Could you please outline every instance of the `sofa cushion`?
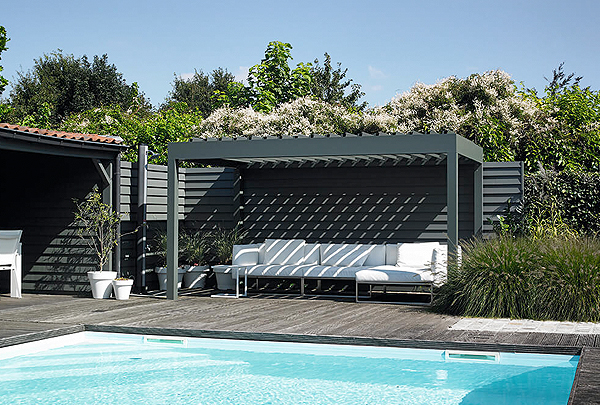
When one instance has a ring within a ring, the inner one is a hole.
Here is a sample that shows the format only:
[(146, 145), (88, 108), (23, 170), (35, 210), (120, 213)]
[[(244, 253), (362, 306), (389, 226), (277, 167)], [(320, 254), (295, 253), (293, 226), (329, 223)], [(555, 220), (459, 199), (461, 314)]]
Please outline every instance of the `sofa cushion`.
[[(275, 277), (298, 278), (302, 278), (306, 267), (310, 267), (305, 265), (276, 265), (258, 264), (260, 265), (248, 266), (246, 268), (246, 274), (250, 277)], [(243, 276), (244, 272), (240, 272), (240, 276)], [(235, 278), (235, 274), (231, 275)]]
[(386, 264), (385, 255), (385, 245), (369, 245), (370, 251), (363, 265), (366, 266), (373, 266), (382, 265)]
[(326, 278), (349, 279), (353, 280), (355, 276), (356, 272), (364, 268), (364, 266), (332, 266), (317, 265), (313, 266), (305, 266), (304, 275), (305, 278)]
[(368, 255), (372, 249), (372, 247), (368, 245), (352, 244), (322, 244), (320, 249), (321, 261), (321, 265), (328, 266), (336, 266), (340, 267), (347, 266), (362, 266), (366, 260)]
[(237, 265), (251, 265), (259, 263), (259, 252), (260, 244), (249, 244), (245, 245), (233, 245), (233, 255), (232, 264)]
[(312, 265), (316, 265), (320, 263), (320, 244), (316, 243), (317, 244), (310, 244), (306, 243), (304, 249), (304, 264)]
[(397, 266), (402, 268), (406, 266), (413, 267), (427, 267), (431, 268), (433, 257), (433, 251), (435, 248), (440, 246), (439, 242), (424, 242), (420, 243), (398, 243), (398, 251)]
[(358, 283), (375, 283), (379, 282), (388, 283), (418, 283), (425, 282), (429, 283), (434, 281), (433, 274), (428, 269), (422, 270), (417, 269), (411, 270), (400, 270), (399, 268), (392, 266), (381, 266), (372, 268), (359, 270), (355, 275), (355, 278)]
[(302, 264), (304, 257), (304, 251), (305, 241), (297, 239), (284, 240), (282, 239), (267, 239), (265, 242), (265, 264)]

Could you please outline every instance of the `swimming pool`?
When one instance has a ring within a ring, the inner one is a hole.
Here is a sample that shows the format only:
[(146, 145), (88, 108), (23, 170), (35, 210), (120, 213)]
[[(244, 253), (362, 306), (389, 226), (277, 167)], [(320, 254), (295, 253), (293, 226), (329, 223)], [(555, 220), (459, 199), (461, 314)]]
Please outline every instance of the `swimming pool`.
[(0, 404), (61, 404), (86, 403), (119, 404), (130, 403), (163, 404), (405, 404), (567, 404), (579, 356), (472, 352), (300, 343), (292, 343), (129, 335), (91, 332), (82, 333), (0, 349)]

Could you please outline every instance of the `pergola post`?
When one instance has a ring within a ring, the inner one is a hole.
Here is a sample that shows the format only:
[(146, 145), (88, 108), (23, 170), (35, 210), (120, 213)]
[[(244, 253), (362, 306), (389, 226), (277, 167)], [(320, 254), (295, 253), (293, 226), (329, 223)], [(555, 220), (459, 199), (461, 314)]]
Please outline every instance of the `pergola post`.
[(449, 150), (447, 154), (447, 204), (447, 226), (448, 252), (450, 256), (456, 252), (458, 241), (458, 155), (456, 150), (454, 147), (453, 150)]
[(178, 227), (179, 188), (178, 167), (178, 161), (169, 154), (168, 163), (168, 186), (167, 205), (168, 205), (167, 214), (167, 299), (172, 300), (177, 299), (178, 295), (177, 280), (178, 282), (178, 236), (179, 232)]
[(483, 163), (475, 163), (474, 178), (474, 222), (473, 235), (480, 235), (483, 230)]

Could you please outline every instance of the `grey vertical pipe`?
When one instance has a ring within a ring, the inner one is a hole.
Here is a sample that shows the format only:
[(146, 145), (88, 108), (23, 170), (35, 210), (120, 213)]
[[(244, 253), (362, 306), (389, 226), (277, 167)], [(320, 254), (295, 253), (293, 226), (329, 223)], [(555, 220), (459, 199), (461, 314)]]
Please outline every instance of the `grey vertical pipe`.
[(455, 148), (453, 150), (449, 150), (447, 156), (447, 226), (448, 248), (449, 254), (455, 253), (458, 242), (458, 155)]
[(137, 210), (137, 228), (138, 226), (136, 249), (136, 276), (135, 285), (138, 292), (146, 292), (146, 257), (147, 235), (147, 181), (148, 159), (148, 146), (140, 143), (138, 153)]
[(480, 235), (483, 231), (483, 163), (475, 163), (474, 176), (474, 186), (473, 190), (474, 194), (474, 224), (473, 235)]
[[(119, 153), (115, 159), (114, 163), (113, 188), (113, 210), (120, 216), (121, 212), (120, 207), (121, 195), (120, 191), (121, 179), (121, 154)], [(117, 244), (114, 248), (113, 255), (114, 271), (117, 271), (118, 276), (121, 277), (121, 239), (119, 239)], [(121, 222), (119, 222), (117, 233), (120, 237), (121, 233)]]
[[(103, 183), (103, 187), (102, 194), (103, 203), (109, 206), (114, 210), (114, 206), (113, 189), (113, 182), (114, 184), (113, 176), (113, 168), (114, 162), (110, 161), (105, 169), (108, 179), (108, 183)], [(113, 269), (113, 256), (109, 255), (105, 268), (106, 269), (112, 271)]]
[(175, 301), (178, 297), (177, 281), (178, 277), (178, 225), (179, 197), (178, 161), (169, 155), (168, 162), (168, 184), (167, 207), (167, 295), (167, 299)]

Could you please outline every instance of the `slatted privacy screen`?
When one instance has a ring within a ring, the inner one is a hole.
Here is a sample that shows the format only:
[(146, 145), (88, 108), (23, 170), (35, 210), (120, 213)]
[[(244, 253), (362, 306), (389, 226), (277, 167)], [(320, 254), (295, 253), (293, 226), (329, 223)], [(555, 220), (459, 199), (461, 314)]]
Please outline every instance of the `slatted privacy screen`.
[(484, 162), (483, 167), (483, 204), (484, 226), (484, 233), (491, 234), (493, 231), (493, 227), (489, 221), (491, 219), (497, 222), (497, 215), (505, 214), (509, 204), (516, 205), (523, 198), (524, 184), (524, 162)]

